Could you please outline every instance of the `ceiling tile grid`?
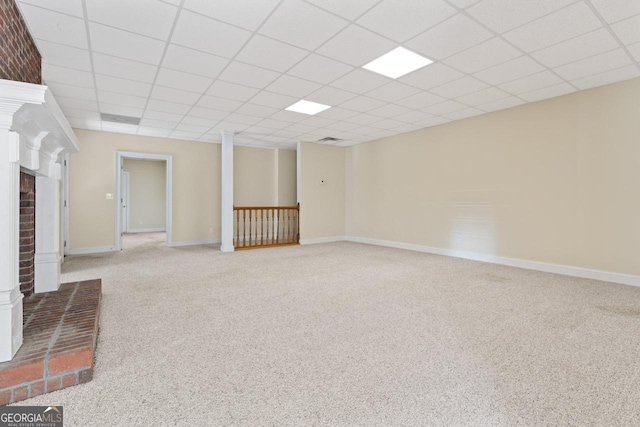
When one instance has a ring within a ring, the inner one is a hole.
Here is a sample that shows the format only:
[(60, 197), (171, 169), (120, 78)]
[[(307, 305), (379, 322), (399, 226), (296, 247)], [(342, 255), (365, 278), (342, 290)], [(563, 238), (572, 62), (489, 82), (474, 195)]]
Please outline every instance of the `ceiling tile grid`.
[[(260, 147), (292, 149), (299, 140), (315, 141), (328, 136), (343, 139), (335, 145), (347, 146), (534, 102), (640, 76), (640, 3), (636, 0), (354, 0), (233, 0), (192, 0), (159, 2), (152, 0), (69, 0), (57, 2), (42, 0), (17, 0), (20, 9), (43, 57), (43, 81), (49, 85), (70, 123), (77, 128), (218, 143), (222, 129), (236, 131), (236, 144)], [(360, 67), (400, 46), (427, 57), (434, 62), (395, 80)], [(301, 98), (333, 107), (313, 116), (284, 110)], [(142, 118), (138, 126), (101, 121), (101, 112)]]

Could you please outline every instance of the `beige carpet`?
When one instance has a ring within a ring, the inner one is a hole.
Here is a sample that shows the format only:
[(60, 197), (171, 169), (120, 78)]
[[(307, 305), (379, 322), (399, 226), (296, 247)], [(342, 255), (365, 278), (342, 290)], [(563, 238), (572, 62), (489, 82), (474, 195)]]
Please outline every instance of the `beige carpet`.
[(640, 289), (457, 259), (345, 242), (222, 254), (213, 246), (168, 249), (162, 245), (163, 235), (137, 235), (121, 253), (67, 258), (63, 268), (66, 281), (103, 278), (102, 316), (94, 380), (90, 383), (25, 401), (25, 405), (64, 405), (66, 426), (237, 425), (252, 426), (349, 425), (372, 426), (417, 425), (487, 426), (542, 425), (606, 426), (639, 424), (640, 412)]

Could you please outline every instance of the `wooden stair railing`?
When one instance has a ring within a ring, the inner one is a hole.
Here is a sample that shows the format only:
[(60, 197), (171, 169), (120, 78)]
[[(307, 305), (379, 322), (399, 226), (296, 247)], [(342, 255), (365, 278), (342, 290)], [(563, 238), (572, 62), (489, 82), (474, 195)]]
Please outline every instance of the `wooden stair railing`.
[(300, 204), (296, 206), (234, 206), (234, 250), (239, 250), (278, 246), (299, 245), (300, 228), (299, 219)]

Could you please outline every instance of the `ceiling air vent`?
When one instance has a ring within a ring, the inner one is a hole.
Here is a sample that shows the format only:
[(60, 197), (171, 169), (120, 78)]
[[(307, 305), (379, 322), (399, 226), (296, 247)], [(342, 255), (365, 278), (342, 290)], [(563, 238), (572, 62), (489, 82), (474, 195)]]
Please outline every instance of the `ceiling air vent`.
[(332, 137), (326, 137), (321, 139), (320, 139), (316, 142), (326, 142), (333, 143), (338, 142), (343, 140), (338, 138)]
[(127, 116), (117, 115), (113, 114), (101, 113), (101, 119), (102, 121), (118, 123), (122, 124), (139, 125), (140, 121), (140, 118)]

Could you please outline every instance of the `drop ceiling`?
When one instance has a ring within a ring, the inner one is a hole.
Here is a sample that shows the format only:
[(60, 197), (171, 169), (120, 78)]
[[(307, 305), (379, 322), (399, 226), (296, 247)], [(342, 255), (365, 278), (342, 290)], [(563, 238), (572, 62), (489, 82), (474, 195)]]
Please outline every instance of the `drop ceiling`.
[[(43, 57), (43, 80), (49, 85), (72, 126), (76, 128), (210, 142), (220, 142), (220, 130), (236, 130), (236, 145), (292, 149), (297, 141), (317, 141), (328, 136), (340, 140), (333, 145), (347, 146), (533, 102), (640, 76), (640, 0), (166, 0), (18, 0), (18, 4)], [(400, 46), (426, 57), (434, 63), (394, 80), (367, 70), (361, 66)], [(312, 116), (284, 110), (301, 99), (333, 107)], [(139, 126), (101, 121), (101, 113), (141, 117)]]

